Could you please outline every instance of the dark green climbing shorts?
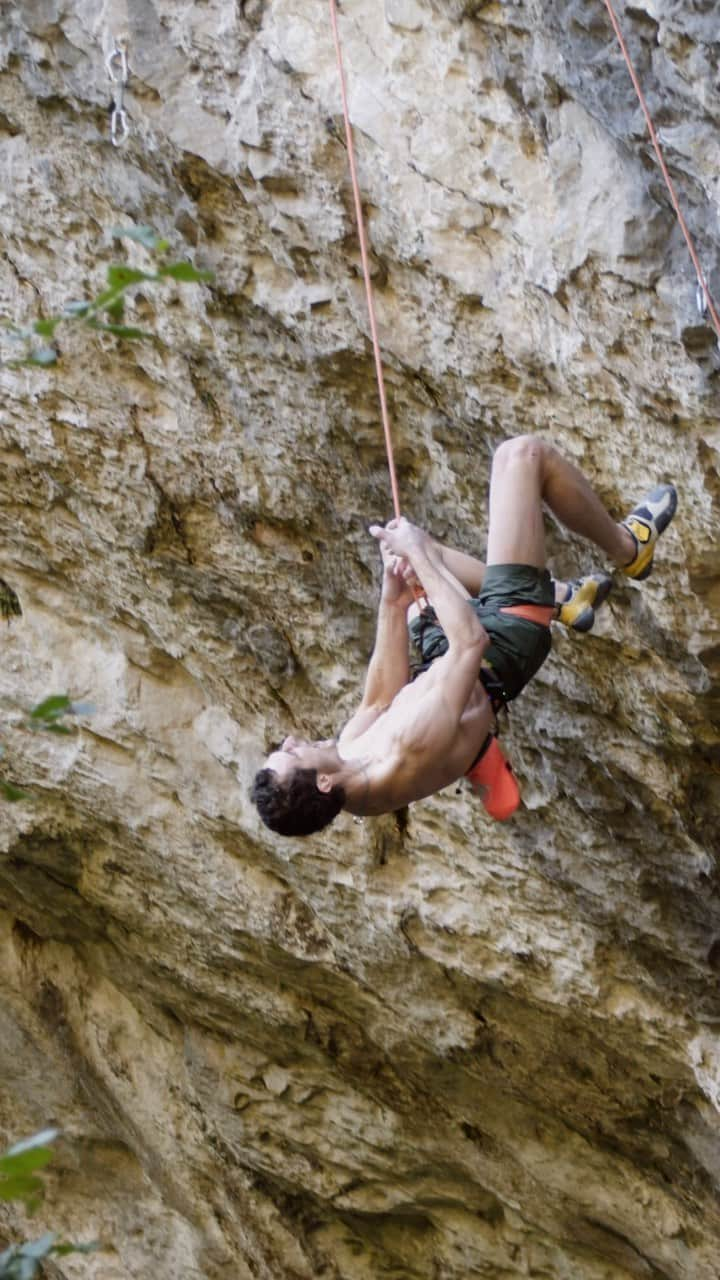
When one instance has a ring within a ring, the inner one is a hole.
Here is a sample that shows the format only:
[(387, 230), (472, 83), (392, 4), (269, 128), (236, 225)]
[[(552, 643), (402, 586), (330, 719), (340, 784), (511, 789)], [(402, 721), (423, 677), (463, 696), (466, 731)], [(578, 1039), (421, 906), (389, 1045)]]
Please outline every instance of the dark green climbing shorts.
[[(554, 606), (554, 587), (548, 571), (521, 564), (490, 565), (486, 571), (481, 594), (469, 601), (490, 637), (491, 643), (484, 656), (483, 665), (489, 664), (493, 675), (501, 682), (505, 702), (514, 699), (535, 674), (549, 654), (551, 646), (550, 627), (512, 615), (500, 613), (502, 607), (526, 604)], [(421, 670), (425, 670), (448, 650), (448, 641), (433, 609), (429, 608), (410, 623), (410, 637), (422, 663)]]

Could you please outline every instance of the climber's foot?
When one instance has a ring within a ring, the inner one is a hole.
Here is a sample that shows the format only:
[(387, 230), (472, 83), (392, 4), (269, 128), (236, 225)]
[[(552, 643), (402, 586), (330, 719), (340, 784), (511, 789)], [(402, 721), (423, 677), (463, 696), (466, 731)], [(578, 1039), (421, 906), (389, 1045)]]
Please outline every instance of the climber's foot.
[(589, 632), (594, 624), (596, 611), (605, 600), (612, 587), (612, 578), (608, 574), (598, 571), (567, 583), (565, 598), (558, 602), (558, 620), (566, 626), (580, 632)]
[(636, 553), (633, 559), (621, 569), (624, 574), (636, 580), (645, 580), (652, 573), (654, 549), (658, 538), (665, 530), (675, 514), (677, 503), (677, 493), (673, 484), (662, 484), (653, 489), (639, 505), (635, 507), (621, 523), (624, 528), (628, 530), (635, 543)]

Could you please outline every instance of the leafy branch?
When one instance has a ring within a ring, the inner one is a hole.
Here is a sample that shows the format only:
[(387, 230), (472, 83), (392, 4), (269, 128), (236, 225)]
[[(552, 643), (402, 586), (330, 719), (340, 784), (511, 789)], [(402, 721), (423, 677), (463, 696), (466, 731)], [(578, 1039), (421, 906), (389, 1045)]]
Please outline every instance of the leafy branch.
[(19, 599), (15, 590), (4, 579), (0, 578), (0, 617), (6, 620), (8, 628), (15, 617), (22, 616), (22, 610)]
[[(8, 339), (26, 345), (22, 357), (2, 362), (8, 367), (51, 366), (58, 362), (59, 354), (53, 343), (58, 326), (71, 324), (113, 335), (117, 338), (134, 341), (154, 338), (155, 334), (141, 328), (124, 323), (126, 294), (133, 286), (161, 284), (169, 279), (184, 283), (205, 283), (214, 280), (213, 272), (199, 270), (188, 262), (164, 260), (170, 242), (159, 237), (151, 226), (112, 228), (111, 235), (116, 239), (124, 238), (141, 243), (149, 252), (158, 256), (158, 266), (154, 272), (147, 272), (124, 263), (115, 263), (107, 267), (105, 288), (95, 297), (88, 301), (69, 301), (61, 312), (36, 321), (26, 326), (19, 326), (6, 322)], [(38, 338), (45, 340), (38, 345)]]
[[(29, 1213), (35, 1212), (41, 1203), (44, 1192), (43, 1183), (37, 1175), (54, 1157), (50, 1144), (60, 1135), (57, 1129), (47, 1129), (10, 1147), (0, 1158), (0, 1201), (23, 1201)], [(34, 1280), (41, 1268), (43, 1261), (50, 1257), (60, 1257), (75, 1253), (88, 1253), (98, 1250), (98, 1242), (82, 1244), (60, 1241), (56, 1232), (49, 1231), (34, 1241), (10, 1246), (0, 1254), (0, 1280)]]
[[(95, 707), (90, 703), (74, 701), (67, 695), (51, 695), (32, 708), (23, 727), (30, 732), (45, 732), (71, 737), (76, 729), (65, 722), (66, 716), (75, 717), (93, 714)], [(0, 777), (0, 797), (11, 803), (29, 799), (30, 794), (6, 779)], [(0, 758), (5, 754), (5, 748), (0, 743)], [(3, 1167), (0, 1161), (0, 1172)]]

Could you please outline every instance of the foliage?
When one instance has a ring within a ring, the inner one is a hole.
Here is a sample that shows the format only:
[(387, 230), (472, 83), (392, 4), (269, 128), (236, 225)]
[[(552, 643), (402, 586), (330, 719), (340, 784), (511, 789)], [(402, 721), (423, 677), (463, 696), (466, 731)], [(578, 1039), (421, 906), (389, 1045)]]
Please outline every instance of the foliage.
[[(95, 709), (92, 703), (74, 701), (67, 695), (51, 695), (32, 708), (23, 727), (30, 732), (46, 732), (66, 736), (72, 736), (75, 730), (65, 722), (66, 718), (89, 715), (93, 713)], [(0, 777), (0, 797), (12, 803), (31, 798), (29, 794), (6, 779)], [(5, 749), (0, 743), (0, 757), (5, 754)], [(0, 1172), (3, 1165), (0, 1161)]]
[(26, 326), (19, 326), (6, 322), (8, 338), (25, 346), (21, 357), (3, 362), (9, 367), (50, 366), (58, 363), (59, 353), (53, 342), (59, 325), (71, 324), (131, 341), (153, 339), (155, 335), (146, 330), (124, 323), (125, 297), (128, 290), (137, 285), (158, 285), (169, 279), (184, 283), (207, 283), (214, 278), (212, 272), (199, 270), (187, 262), (165, 260), (169, 242), (157, 236), (151, 226), (113, 228), (111, 234), (115, 239), (124, 238), (139, 242), (151, 253), (158, 256), (157, 270), (149, 273), (122, 262), (109, 265), (106, 272), (106, 287), (90, 301), (68, 301), (60, 313), (37, 320)]
[(34, 731), (42, 730), (58, 734), (69, 735), (73, 732), (71, 728), (61, 722), (64, 716), (82, 716), (92, 714), (95, 709), (92, 703), (76, 702), (70, 699), (68, 695), (51, 695), (35, 706), (30, 712), (27, 727)]
[[(58, 1137), (58, 1129), (47, 1129), (11, 1147), (0, 1157), (0, 1201), (22, 1201), (31, 1214), (38, 1208), (42, 1200), (44, 1187), (41, 1180), (37, 1175), (54, 1157), (50, 1145)], [(44, 1260), (74, 1253), (87, 1253), (98, 1249), (97, 1243), (77, 1244), (58, 1240), (58, 1233), (49, 1231), (34, 1241), (10, 1246), (0, 1254), (0, 1280), (33, 1280), (38, 1274)]]
[(6, 620), (9, 627), (14, 618), (22, 615), (22, 610), (18, 596), (12, 587), (4, 579), (0, 578), (0, 617)]

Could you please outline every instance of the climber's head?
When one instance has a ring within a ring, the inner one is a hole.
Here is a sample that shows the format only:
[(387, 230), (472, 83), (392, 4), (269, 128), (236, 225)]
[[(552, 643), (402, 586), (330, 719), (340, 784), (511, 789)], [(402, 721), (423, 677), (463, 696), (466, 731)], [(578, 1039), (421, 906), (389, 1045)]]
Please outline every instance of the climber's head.
[(344, 806), (346, 797), (341, 781), (344, 770), (334, 739), (313, 742), (287, 737), (278, 749), (269, 755), (263, 768), (256, 775), (252, 791), (252, 798), (264, 823), (275, 832), (287, 836), (305, 836), (321, 830), (333, 820)]

